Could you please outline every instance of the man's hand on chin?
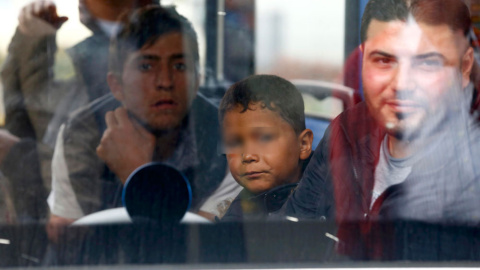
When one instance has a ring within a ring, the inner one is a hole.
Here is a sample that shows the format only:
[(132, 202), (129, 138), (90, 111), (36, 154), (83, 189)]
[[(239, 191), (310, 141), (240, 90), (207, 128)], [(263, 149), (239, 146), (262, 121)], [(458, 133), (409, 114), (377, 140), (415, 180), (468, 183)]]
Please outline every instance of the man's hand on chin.
[(155, 137), (137, 122), (129, 117), (126, 109), (121, 107), (113, 111), (108, 112), (105, 117), (107, 126), (100, 143), (96, 150), (98, 155), (119, 178), (124, 185), (128, 177), (136, 168), (147, 163), (151, 162), (155, 146)]

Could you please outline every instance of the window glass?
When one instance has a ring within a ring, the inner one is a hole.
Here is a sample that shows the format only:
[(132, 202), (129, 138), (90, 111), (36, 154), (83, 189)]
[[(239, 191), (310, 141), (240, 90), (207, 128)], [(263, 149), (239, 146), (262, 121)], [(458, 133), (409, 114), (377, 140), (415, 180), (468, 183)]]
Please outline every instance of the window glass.
[(316, 1), (312, 0), (296, 1), (278, 1), (261, 0), (256, 2), (256, 73), (272, 73), (292, 79), (306, 79), (321, 80), (331, 82), (341, 82), (340, 76), (344, 58), (344, 41), (345, 1)]
[(477, 266), (480, 259), (480, 137), (479, 52), (480, 0), (120, 0), (6, 0), (0, 1), (0, 216), (0, 268), (15, 267), (193, 268), (364, 268)]

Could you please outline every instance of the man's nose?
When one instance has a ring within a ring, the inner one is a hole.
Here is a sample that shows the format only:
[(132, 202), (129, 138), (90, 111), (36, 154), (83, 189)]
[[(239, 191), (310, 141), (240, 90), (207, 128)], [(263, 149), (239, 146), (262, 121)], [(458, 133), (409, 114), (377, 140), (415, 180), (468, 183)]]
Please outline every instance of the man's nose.
[(173, 73), (170, 69), (165, 67), (158, 71), (156, 75), (156, 86), (158, 90), (169, 90), (173, 88)]
[(414, 90), (415, 88), (415, 76), (414, 71), (411, 66), (410, 63), (400, 63), (394, 76), (395, 76), (393, 81), (394, 85), (393, 86), (396, 92), (409, 92)]

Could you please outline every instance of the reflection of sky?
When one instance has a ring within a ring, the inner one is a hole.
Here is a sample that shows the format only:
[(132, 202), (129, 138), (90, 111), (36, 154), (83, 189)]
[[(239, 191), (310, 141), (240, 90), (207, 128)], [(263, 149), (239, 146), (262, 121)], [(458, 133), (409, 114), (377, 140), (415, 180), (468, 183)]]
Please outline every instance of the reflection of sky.
[(263, 66), (274, 61), (272, 59), (280, 55), (303, 61), (312, 62), (310, 61), (321, 62), (340, 66), (343, 61), (344, 45), (345, 0), (256, 0), (256, 15), (257, 31), (256, 35), (257, 65)]

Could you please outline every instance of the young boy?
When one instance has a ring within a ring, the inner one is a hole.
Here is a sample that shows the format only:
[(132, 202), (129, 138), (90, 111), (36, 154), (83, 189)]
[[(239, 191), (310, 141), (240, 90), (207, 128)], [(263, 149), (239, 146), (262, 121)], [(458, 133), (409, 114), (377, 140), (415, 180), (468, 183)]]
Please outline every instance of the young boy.
[(219, 119), (222, 126), (225, 151), (230, 171), (235, 179), (244, 189), (233, 202), (221, 220), (225, 221), (261, 220), (281, 207), (297, 184), (301, 177), (312, 151), (313, 132), (305, 127), (304, 105), (302, 96), (293, 84), (282, 78), (271, 75), (255, 75), (238, 82), (229, 88), (222, 100), (219, 109)]

